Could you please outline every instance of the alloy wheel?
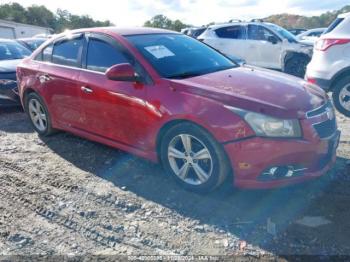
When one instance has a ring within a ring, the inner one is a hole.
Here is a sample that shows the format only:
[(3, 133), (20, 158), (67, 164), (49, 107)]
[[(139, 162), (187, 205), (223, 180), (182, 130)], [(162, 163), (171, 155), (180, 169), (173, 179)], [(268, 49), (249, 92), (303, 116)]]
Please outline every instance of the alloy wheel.
[(348, 84), (340, 91), (339, 96), (339, 101), (341, 106), (348, 111), (350, 111), (350, 84)]
[(201, 185), (208, 181), (212, 174), (213, 170), (213, 160), (209, 150), (202, 141), (195, 137), (187, 134), (180, 134), (172, 139), (168, 147), (168, 158), (170, 165), (172, 169), (176, 175), (178, 177), (186, 183), (192, 185)]
[(30, 99), (28, 106), (30, 117), (34, 126), (41, 132), (44, 132), (47, 128), (48, 121), (47, 120), (47, 116), (43, 107), (39, 101), (37, 99), (33, 98), (34, 99)]

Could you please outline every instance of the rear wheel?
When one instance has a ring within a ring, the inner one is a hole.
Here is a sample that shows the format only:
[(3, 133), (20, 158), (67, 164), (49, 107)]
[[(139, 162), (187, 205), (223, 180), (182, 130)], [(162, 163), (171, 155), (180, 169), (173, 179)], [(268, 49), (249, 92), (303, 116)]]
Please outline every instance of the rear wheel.
[(334, 104), (337, 110), (341, 113), (348, 117), (350, 117), (350, 76), (346, 76), (339, 80), (334, 87), (333, 94), (333, 98)]
[(40, 135), (45, 136), (51, 135), (54, 131), (51, 124), (51, 119), (49, 113), (45, 104), (41, 97), (35, 93), (30, 93), (26, 98), (25, 106), (26, 110), (27, 113), (31, 121), (31, 123), (36, 132)]
[(184, 123), (175, 126), (166, 132), (162, 140), (160, 156), (163, 165), (166, 171), (180, 184), (186, 189), (197, 192), (208, 192), (220, 186), (230, 172), (229, 162), (223, 148), (207, 131), (191, 123)]
[(309, 62), (310, 62), (310, 58), (305, 56), (300, 55), (296, 55), (286, 61), (285, 68), (284, 72), (288, 74), (302, 78), (304, 78), (306, 72), (306, 68)]

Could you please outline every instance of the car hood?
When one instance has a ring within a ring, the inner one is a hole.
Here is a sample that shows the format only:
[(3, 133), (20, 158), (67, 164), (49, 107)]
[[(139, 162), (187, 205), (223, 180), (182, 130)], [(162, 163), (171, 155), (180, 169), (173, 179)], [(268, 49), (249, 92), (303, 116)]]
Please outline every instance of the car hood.
[(16, 59), (14, 60), (0, 60), (0, 73), (7, 73), (16, 72), (16, 68), (18, 64), (23, 60), (21, 59)]
[(278, 72), (247, 66), (232, 69), (181, 80), (171, 80), (173, 83), (178, 85), (182, 92), (187, 92), (217, 100), (227, 105), (251, 111), (265, 114), (281, 118), (304, 118), (307, 112), (323, 105), (327, 99), (326, 93), (320, 88), (301, 79)]

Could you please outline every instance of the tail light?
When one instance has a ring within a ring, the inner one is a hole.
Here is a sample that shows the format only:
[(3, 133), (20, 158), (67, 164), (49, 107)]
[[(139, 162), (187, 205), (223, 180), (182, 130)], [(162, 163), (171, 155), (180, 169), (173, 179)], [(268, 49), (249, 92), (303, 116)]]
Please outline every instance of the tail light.
[(350, 43), (350, 39), (320, 39), (316, 42), (315, 47), (315, 49), (319, 51), (325, 51), (331, 47), (335, 45), (341, 45), (345, 44)]
[(317, 83), (316, 79), (308, 77), (306, 79), (309, 83), (313, 84), (317, 84)]

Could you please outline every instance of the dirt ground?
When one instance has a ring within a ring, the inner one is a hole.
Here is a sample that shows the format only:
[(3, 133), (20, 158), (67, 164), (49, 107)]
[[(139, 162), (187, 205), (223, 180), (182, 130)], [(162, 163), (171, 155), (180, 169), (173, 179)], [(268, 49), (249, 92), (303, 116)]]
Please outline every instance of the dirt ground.
[(48, 138), (41, 138), (33, 131), (25, 114), (16, 109), (0, 112), (0, 255), (132, 255), (242, 255), (254, 257), (269, 255), (283, 257), (287, 255), (350, 255), (350, 120), (338, 115), (338, 121), (342, 134), (337, 163), (333, 170), (320, 179), (304, 184), (277, 190), (236, 190), (227, 185), (208, 195), (200, 195), (184, 191), (171, 178), (167, 177), (159, 166), (120, 151), (64, 133), (59, 133)]

